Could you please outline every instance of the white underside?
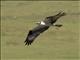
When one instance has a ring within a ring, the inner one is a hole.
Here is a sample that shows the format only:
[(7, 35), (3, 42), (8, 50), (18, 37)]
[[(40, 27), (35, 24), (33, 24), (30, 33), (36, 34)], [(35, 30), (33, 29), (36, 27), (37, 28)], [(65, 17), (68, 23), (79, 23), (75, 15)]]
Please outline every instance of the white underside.
[(45, 22), (41, 21), (40, 24), (42, 25), (46, 25)]

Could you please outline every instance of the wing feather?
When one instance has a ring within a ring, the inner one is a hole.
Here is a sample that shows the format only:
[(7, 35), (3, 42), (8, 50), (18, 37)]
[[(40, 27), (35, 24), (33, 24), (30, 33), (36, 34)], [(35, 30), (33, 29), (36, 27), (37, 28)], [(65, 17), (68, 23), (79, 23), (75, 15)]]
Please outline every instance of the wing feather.
[(40, 25), (35, 28), (29, 31), (29, 32), (25, 41), (25, 45), (31, 45), (31, 43), (35, 40), (33, 39), (37, 38), (40, 34), (41, 33), (48, 29), (50, 27), (48, 26), (44, 26)]

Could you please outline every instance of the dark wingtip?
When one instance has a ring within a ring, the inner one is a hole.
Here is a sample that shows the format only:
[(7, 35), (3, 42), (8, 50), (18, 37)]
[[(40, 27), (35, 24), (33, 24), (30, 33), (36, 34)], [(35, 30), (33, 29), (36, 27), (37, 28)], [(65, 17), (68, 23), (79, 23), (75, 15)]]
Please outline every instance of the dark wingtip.
[(27, 44), (27, 46), (31, 45), (32, 41), (24, 41), (26, 47)]
[(32, 44), (25, 43), (25, 47), (26, 45), (29, 46)]
[(26, 40), (23, 42), (26, 43)]

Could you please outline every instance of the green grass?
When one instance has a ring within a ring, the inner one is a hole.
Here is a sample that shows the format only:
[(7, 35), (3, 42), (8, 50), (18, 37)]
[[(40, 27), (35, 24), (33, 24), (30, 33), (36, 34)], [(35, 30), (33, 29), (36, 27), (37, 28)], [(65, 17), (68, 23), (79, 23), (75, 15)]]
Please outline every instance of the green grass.
[[(79, 30), (80, 30), (79, 26), (80, 20), (79, 22), (80, 18), (79, 20), (80, 15), (77, 14), (73, 15), (73, 13), (80, 13), (79, 8), (80, 6), (78, 5), (80, 2), (74, 1), (76, 2), (68, 1), (33, 1), (35, 2), (31, 1), (2, 1), (1, 4), (1, 33), (2, 31), (1, 36), (1, 59), (4, 60), (78, 60), (80, 58), (79, 55)], [(59, 23), (64, 25), (60, 28), (52, 27), (50, 27), (50, 29), (46, 31), (37, 38), (31, 46), (25, 46), (24, 44), (24, 40), (25, 40), (29, 30), (35, 27), (37, 25), (34, 23), (42, 20), (47, 16), (50, 16), (55, 14), (59, 12), (60, 10), (64, 11), (68, 14), (65, 16), (60, 18), (56, 23)]]

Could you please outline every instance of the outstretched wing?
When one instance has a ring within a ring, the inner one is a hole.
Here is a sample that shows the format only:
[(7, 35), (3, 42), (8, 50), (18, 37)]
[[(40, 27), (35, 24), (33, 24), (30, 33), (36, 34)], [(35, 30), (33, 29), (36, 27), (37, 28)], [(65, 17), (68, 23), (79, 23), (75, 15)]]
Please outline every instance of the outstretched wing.
[(34, 28), (35, 29), (30, 30), (25, 41), (25, 45), (31, 45), (31, 44), (35, 39), (35, 38), (39, 36), (40, 34), (41, 33), (48, 29), (50, 27), (45, 25), (44, 25), (40, 25)]
[(32, 30), (30, 30), (27, 37), (25, 41), (25, 45), (31, 45), (31, 44), (34, 40), (39, 34), (37, 32), (35, 33), (32, 32)]

